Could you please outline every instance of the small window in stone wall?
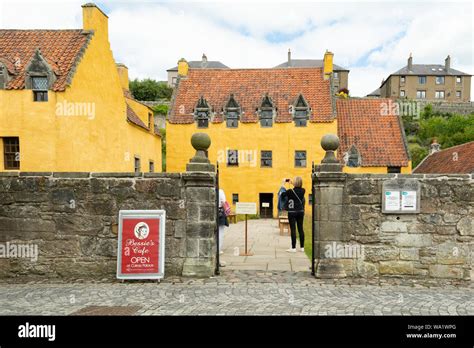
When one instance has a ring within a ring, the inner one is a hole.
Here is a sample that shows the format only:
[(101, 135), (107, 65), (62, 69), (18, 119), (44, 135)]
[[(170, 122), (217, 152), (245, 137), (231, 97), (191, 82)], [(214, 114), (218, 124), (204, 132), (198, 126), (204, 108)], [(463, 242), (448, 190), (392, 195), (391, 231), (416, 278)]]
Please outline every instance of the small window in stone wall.
[(239, 194), (235, 193), (233, 193), (232, 196), (232, 204), (234, 204), (235, 205), (238, 201), (239, 203)]
[(155, 171), (154, 162), (155, 161), (149, 161), (149, 172), (152, 173)]
[(397, 166), (391, 166), (387, 167), (387, 173), (401, 173), (401, 167)]

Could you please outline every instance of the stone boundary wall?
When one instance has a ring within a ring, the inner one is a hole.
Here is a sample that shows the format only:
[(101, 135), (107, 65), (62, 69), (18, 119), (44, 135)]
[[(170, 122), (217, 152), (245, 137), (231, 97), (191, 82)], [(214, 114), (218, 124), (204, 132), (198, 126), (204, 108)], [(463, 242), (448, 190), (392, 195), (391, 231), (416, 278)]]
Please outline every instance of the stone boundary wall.
[[(327, 278), (362, 277), (366, 278), (389, 277), (411, 277), (421, 279), (449, 279), (453, 281), (472, 281), (474, 277), (474, 186), (473, 175), (381, 174), (315, 173), (315, 188), (316, 206), (315, 223), (320, 237), (316, 247), (319, 252), (319, 262), (316, 276)], [(421, 186), (421, 210), (419, 214), (402, 214), (398, 215), (382, 213), (382, 182), (391, 179), (417, 179)], [(331, 259), (324, 253), (335, 249), (330, 247), (341, 245), (339, 257)], [(353, 254), (344, 253), (342, 247)], [(363, 251), (363, 256), (353, 253)]]
[(166, 209), (165, 275), (211, 276), (215, 267), (215, 175), (211, 173), (58, 173), (0, 173), (0, 246), (8, 243), (38, 245), (39, 256), (36, 262), (23, 258), (0, 258), (0, 279), (24, 276), (49, 279), (64, 278), (88, 279), (97, 278), (115, 278), (118, 229), (118, 214), (121, 209)]
[(421, 105), (420, 105), (422, 110), (428, 104), (432, 105), (433, 110), (438, 112), (445, 113), (453, 113), (467, 115), (474, 113), (474, 102), (466, 102), (454, 103), (448, 102), (426, 101), (419, 101)]

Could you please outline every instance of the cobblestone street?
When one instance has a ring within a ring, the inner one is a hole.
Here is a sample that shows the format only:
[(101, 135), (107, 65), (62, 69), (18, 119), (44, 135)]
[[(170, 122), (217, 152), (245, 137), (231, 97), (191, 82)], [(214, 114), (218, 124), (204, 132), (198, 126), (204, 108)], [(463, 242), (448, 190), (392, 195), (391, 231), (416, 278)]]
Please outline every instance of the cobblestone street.
[(0, 286), (0, 315), (69, 315), (79, 311), (83, 312), (90, 306), (132, 306), (136, 307), (131, 314), (144, 315), (474, 315), (474, 288), (448, 286), (431, 288), (427, 287), (388, 284), (360, 285), (326, 282), (312, 278), (308, 272), (286, 272), (232, 271), (222, 271), (222, 276), (208, 279), (192, 279), (170, 278), (159, 284), (151, 282), (48, 284), (41, 283), (19, 284), (5, 284)]

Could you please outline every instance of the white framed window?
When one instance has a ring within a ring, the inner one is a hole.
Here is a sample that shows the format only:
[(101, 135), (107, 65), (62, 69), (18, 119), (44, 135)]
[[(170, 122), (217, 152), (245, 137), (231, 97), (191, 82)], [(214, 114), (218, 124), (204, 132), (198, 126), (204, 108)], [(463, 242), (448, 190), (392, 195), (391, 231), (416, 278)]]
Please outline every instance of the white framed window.
[(443, 76), (436, 76), (435, 83), (438, 85), (444, 84), (445, 82), (445, 77)]
[(424, 90), (418, 90), (416, 93), (416, 98), (419, 99), (426, 99), (426, 91)]
[(461, 98), (462, 96), (462, 92), (460, 91), (456, 91), (456, 96), (457, 98)]
[(462, 77), (460, 76), (456, 76), (456, 82), (457, 84), (461, 84), (462, 82)]
[(445, 97), (445, 91), (435, 91), (435, 98), (438, 99), (444, 99)]
[(405, 76), (401, 76), (400, 79), (400, 83), (403, 84), (406, 82), (406, 77)]
[(334, 79), (339, 79), (339, 72), (334, 71), (333, 75)]
[(400, 90), (400, 97), (405, 97), (405, 90)]

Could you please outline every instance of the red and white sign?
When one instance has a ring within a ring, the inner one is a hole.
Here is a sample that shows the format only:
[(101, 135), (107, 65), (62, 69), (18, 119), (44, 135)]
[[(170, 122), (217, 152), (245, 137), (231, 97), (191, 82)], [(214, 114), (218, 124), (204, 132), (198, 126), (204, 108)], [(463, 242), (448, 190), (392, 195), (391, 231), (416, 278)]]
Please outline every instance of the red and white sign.
[(161, 279), (164, 275), (164, 247), (165, 225), (166, 214), (164, 210), (125, 210), (119, 212), (119, 230), (118, 251), (117, 278), (122, 279)]

